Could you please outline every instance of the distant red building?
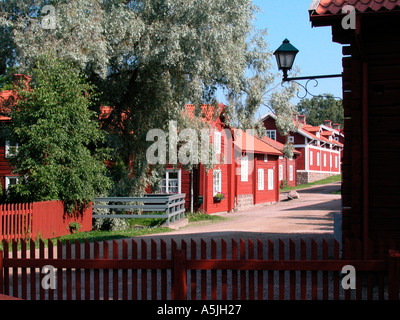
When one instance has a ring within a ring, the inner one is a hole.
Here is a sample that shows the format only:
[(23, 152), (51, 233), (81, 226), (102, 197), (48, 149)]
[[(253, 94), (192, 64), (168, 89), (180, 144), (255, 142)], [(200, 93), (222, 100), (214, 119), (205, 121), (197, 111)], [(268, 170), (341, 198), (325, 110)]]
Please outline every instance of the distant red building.
[(313, 126), (306, 124), (306, 116), (296, 116), (294, 120), (297, 128), (295, 132), (290, 133), (289, 137), (282, 136), (276, 126), (276, 117), (273, 113), (268, 113), (262, 117), (267, 137), (280, 143), (285, 144), (288, 138), (290, 142), (292, 142), (295, 149), (300, 154), (296, 159), (296, 183), (299, 184), (307, 183), (323, 179), (329, 176), (341, 174), (341, 157), (343, 148), (343, 144), (339, 142), (343, 137), (342, 133), (338, 130), (333, 128), (330, 122), (320, 126)]

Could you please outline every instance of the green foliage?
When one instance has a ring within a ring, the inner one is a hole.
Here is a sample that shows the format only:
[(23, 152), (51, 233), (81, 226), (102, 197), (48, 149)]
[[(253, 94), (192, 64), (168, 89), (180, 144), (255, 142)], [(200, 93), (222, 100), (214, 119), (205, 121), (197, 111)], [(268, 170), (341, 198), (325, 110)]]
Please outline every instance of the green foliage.
[[(155, 184), (161, 175), (153, 172), (162, 170), (161, 166), (149, 168), (145, 155), (150, 143), (145, 140), (148, 130), (156, 128), (167, 131), (168, 120), (180, 120), (185, 103), (191, 103), (198, 106), (204, 103), (216, 104), (218, 95), (222, 93), (229, 102), (227, 118), (233, 126), (245, 129), (255, 127), (254, 116), (264, 99), (264, 95), (274, 78), (270, 71), (272, 54), (267, 47), (265, 31), (255, 29), (252, 25), (257, 9), (250, 0), (189, 1), (185, 0), (137, 0), (121, 1), (63, 0), (45, 2), (56, 6), (56, 29), (44, 29), (39, 23), (43, 17), (41, 10), (44, 3), (38, 0), (15, 0), (1, 2), (0, 40), (0, 65), (19, 65), (23, 71), (29, 69), (48, 48), (52, 48), (58, 57), (66, 60), (81, 69), (101, 93), (98, 104), (91, 107), (98, 111), (98, 105), (104, 104), (115, 108), (102, 127), (114, 135), (108, 140), (115, 151), (110, 159), (114, 162), (122, 161), (131, 181), (124, 181), (123, 188), (115, 188), (116, 196), (143, 192), (146, 186)], [(280, 101), (287, 99), (287, 95), (282, 95)], [(119, 175), (120, 166), (114, 174)]]
[(106, 158), (107, 150), (96, 148), (104, 139), (104, 135), (99, 129), (99, 125), (95, 114), (88, 109), (94, 96), (93, 92), (94, 87), (86, 83), (77, 70), (67, 63), (50, 56), (46, 56), (37, 60), (36, 67), (31, 70), (32, 82), (32, 90), (19, 90), (19, 94), (23, 97), (12, 112), (11, 139), (19, 142), (18, 152), (10, 159), (21, 179), (11, 192), (10, 198), (14, 200), (25, 201), (63, 200), (69, 210), (79, 207), (92, 200), (97, 195), (106, 191), (110, 185), (103, 162)]
[(333, 95), (329, 94), (324, 95), (326, 96), (317, 96), (310, 99), (305, 99), (299, 102), (297, 106), (298, 112), (303, 115), (307, 116), (307, 123), (311, 125), (316, 126), (324, 124), (324, 120), (330, 120), (334, 123), (339, 123), (343, 129), (344, 125), (344, 113), (342, 103), (342, 101), (334, 99)]

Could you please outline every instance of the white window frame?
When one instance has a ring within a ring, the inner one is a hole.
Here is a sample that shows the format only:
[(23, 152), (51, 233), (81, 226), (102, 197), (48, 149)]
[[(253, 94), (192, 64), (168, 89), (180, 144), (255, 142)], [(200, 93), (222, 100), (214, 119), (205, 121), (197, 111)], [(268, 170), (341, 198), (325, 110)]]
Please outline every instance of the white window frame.
[(338, 168), (338, 156), (335, 156), (335, 168)]
[(289, 168), (289, 181), (293, 181), (294, 176), (293, 165), (290, 165)]
[(218, 193), (222, 191), (222, 186), (221, 182), (222, 178), (221, 171), (220, 169), (215, 169), (217, 170), (213, 170), (213, 195), (215, 196), (216, 193)]
[[(181, 192), (181, 171), (180, 169), (176, 170), (172, 169), (167, 169), (165, 172), (165, 179), (162, 180), (165, 180), (165, 193), (170, 194), (169, 189), (170, 188), (169, 183), (170, 180), (177, 180), (178, 184), (178, 193), (176, 194), (180, 194)], [(177, 173), (177, 179), (170, 179), (169, 176), (170, 173)], [(163, 194), (164, 193), (162, 189), (160, 190)], [(161, 188), (163, 188), (162, 185)]]
[(221, 142), (222, 138), (221, 133), (222, 132), (216, 131), (214, 133), (214, 146), (215, 154), (221, 154)]
[[(19, 144), (17, 143), (14, 144), (16, 145), (11, 145), (10, 141), (8, 140), (6, 140), (5, 143), (5, 158), (8, 158), (16, 154), (18, 150)], [(14, 146), (15, 148), (15, 153), (12, 153), (11, 150)]]
[(266, 153), (264, 156), (264, 162), (268, 162), (268, 156)]
[(294, 143), (294, 136), (290, 136), (289, 135), (288, 140), (290, 143)]
[(320, 152), (317, 152), (317, 166), (320, 166)]
[(17, 176), (6, 176), (5, 179), (5, 190), (8, 190), (9, 186), (11, 185), (10, 180), (11, 179), (16, 179), (16, 183), (18, 183), (19, 177)]
[(264, 169), (258, 169), (258, 190), (263, 191), (264, 189)]
[(323, 159), (324, 166), (326, 166), (327, 160), (326, 162), (327, 158), (325, 153)]
[(243, 182), (247, 182), (248, 180), (248, 156), (243, 156), (241, 159), (241, 181)]
[(268, 169), (268, 190), (274, 190), (274, 170), (272, 169)]
[(266, 132), (265, 133), (267, 137), (272, 139), (276, 141), (276, 130), (266, 130)]
[(310, 166), (313, 165), (313, 151), (310, 150)]
[(283, 179), (283, 165), (279, 165), (279, 180), (282, 181)]

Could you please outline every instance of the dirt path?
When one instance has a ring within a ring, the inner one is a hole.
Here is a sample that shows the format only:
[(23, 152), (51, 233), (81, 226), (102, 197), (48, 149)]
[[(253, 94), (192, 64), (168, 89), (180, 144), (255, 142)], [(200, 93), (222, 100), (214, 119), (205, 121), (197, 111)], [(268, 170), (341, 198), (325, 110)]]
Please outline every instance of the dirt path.
[(321, 237), (329, 239), (333, 237), (334, 227), (334, 214), (340, 212), (341, 204), (340, 195), (330, 193), (333, 191), (340, 190), (340, 183), (336, 183), (321, 186), (317, 186), (307, 189), (299, 190), (300, 199), (285, 201), (286, 197), (282, 195), (279, 203), (271, 205), (261, 205), (240, 210), (234, 213), (227, 213), (217, 214), (228, 219), (218, 222), (203, 222), (191, 223), (187, 226), (166, 234), (145, 236), (139, 238), (149, 238), (156, 239), (161, 237), (166, 240), (172, 238), (177, 240), (184, 239), (212, 238), (216, 239), (221, 238), (256, 238), (265, 239), (288, 238)]

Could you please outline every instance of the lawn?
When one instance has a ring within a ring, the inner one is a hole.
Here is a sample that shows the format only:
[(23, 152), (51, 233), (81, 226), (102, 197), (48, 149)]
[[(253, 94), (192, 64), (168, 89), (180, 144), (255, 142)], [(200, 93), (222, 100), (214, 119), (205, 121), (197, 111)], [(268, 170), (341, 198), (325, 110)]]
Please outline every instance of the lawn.
[(322, 180), (316, 181), (311, 183), (298, 185), (294, 187), (287, 187), (280, 189), (281, 192), (285, 192), (293, 190), (303, 189), (318, 185), (330, 184), (331, 183), (340, 182), (342, 178), (342, 176), (340, 175), (334, 175), (336, 176), (331, 176)]

